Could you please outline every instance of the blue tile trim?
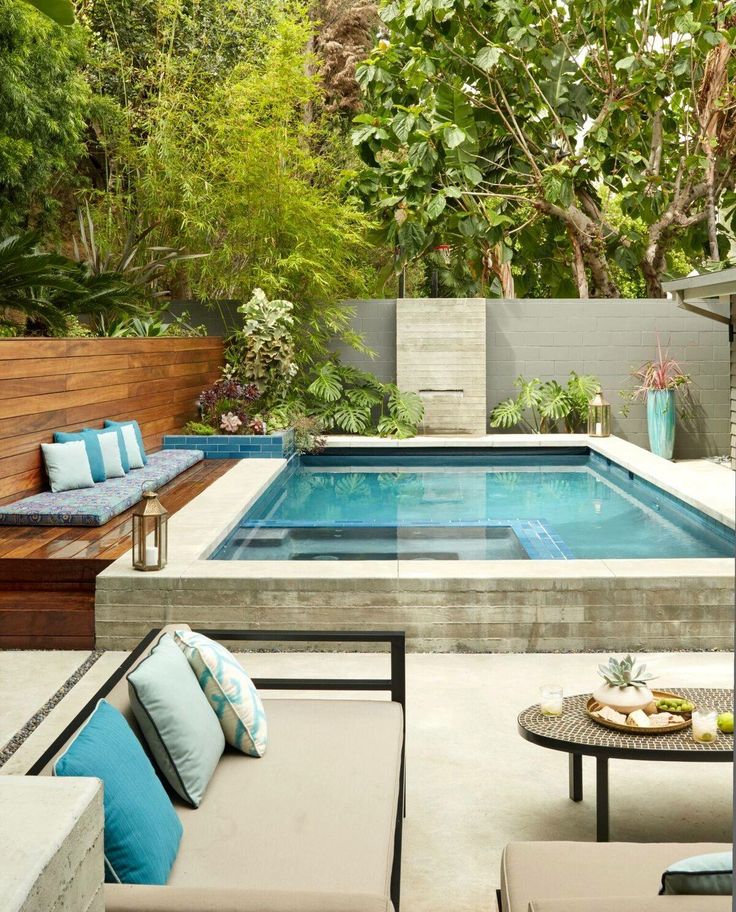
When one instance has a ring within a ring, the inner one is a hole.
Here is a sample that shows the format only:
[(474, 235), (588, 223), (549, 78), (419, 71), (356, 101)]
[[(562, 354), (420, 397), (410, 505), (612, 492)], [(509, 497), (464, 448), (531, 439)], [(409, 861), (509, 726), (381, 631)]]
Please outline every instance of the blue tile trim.
[(206, 459), (280, 458), (288, 458), (295, 453), (294, 432), (290, 429), (265, 436), (248, 436), (214, 435), (209, 437), (185, 435), (166, 435), (163, 439), (163, 448), (169, 450), (188, 449), (194, 446), (203, 451)]

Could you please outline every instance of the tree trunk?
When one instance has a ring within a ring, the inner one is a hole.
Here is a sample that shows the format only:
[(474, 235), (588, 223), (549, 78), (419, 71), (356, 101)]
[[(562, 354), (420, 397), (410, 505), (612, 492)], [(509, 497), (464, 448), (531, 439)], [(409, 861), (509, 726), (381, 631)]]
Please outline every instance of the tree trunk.
[(509, 299), (515, 299), (515, 284), (510, 262), (503, 261), (502, 256), (502, 244), (497, 244), (487, 248), (485, 256), (487, 267), (491, 273), (497, 277), (501, 285), (503, 297)]
[(568, 225), (568, 233), (573, 251), (573, 256), (572, 267), (578, 291), (579, 298), (586, 299), (590, 297), (585, 263), (581, 246), (572, 229)]
[(705, 204), (709, 251), (710, 259), (716, 262), (720, 260), (717, 229), (716, 180), (716, 160), (721, 130), (723, 123), (724, 98), (727, 88), (727, 69), (732, 50), (728, 42), (723, 40), (709, 52), (698, 100), (698, 114), (701, 131), (700, 141), (706, 158), (705, 178), (706, 190)]
[[(566, 208), (550, 203), (545, 200), (539, 200), (534, 203), (536, 208), (562, 221), (566, 228), (575, 252), (574, 243), (579, 246), (584, 262), (592, 280), (592, 297), (619, 298), (619, 290), (611, 276), (602, 231), (602, 225), (576, 206), (571, 204)], [(575, 259), (573, 259), (573, 271), (579, 290), (580, 286), (578, 278), (580, 271)]]

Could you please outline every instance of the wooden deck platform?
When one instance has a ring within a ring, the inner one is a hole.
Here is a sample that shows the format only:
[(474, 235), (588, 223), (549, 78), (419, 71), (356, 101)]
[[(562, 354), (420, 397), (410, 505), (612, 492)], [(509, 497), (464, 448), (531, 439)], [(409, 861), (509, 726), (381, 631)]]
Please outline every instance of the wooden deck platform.
[[(96, 576), (130, 547), (132, 509), (128, 510), (101, 527), (0, 527), (0, 648), (40, 648), (93, 649), (95, 636), (94, 605)], [(160, 489), (162, 503), (172, 515), (235, 465), (235, 460), (205, 460), (192, 467)]]

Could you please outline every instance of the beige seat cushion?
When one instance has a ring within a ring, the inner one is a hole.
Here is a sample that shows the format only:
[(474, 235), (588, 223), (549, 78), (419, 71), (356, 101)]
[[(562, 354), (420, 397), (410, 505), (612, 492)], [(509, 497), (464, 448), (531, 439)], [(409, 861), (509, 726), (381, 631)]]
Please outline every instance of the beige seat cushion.
[(393, 912), (393, 906), (387, 898), (356, 895), (291, 893), (283, 891), (267, 892), (219, 888), (209, 889), (150, 886), (129, 886), (105, 884), (105, 912)]
[(269, 744), (264, 758), (256, 759), (228, 749), (221, 760), (198, 810), (174, 803), (185, 831), (168, 883), (173, 886), (227, 886), (263, 890), (285, 890), (389, 895), (402, 737), (402, 717), (400, 705), (386, 701), (274, 699), (263, 701), (269, 724)]
[(732, 897), (696, 896), (667, 896), (643, 897), (619, 896), (615, 897), (571, 900), (565, 899), (544, 899), (532, 901), (529, 905), (529, 912), (730, 912)]
[(690, 844), (662, 844), (561, 842), (526, 842), (510, 843), (504, 850), (501, 869), (503, 912), (527, 912), (531, 900), (587, 898), (621, 896), (624, 886), (627, 896), (657, 896), (661, 883), (661, 875), (670, 863), (690, 856), (714, 852), (731, 851), (731, 845), (706, 843)]

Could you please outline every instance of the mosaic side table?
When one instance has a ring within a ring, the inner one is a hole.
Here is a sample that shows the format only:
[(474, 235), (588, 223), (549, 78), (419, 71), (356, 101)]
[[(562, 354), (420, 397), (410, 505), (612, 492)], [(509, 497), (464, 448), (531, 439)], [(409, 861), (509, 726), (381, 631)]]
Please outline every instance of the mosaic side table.
[[(591, 720), (584, 710), (590, 694), (580, 694), (564, 698), (562, 717), (552, 718), (542, 716), (537, 703), (526, 709), (518, 716), (518, 731), (521, 736), (532, 743), (569, 754), (569, 794), (572, 801), (583, 801), (583, 781), (582, 756), (587, 755), (596, 757), (597, 815), (597, 841), (605, 842), (609, 841), (609, 796), (608, 759), (701, 762), (733, 762), (734, 736), (719, 733), (715, 741), (708, 743), (693, 742), (690, 728), (667, 734), (646, 734), (634, 731), (630, 734), (607, 728)], [(733, 706), (733, 690), (721, 689), (670, 687), (666, 688), (692, 701), (697, 707), (716, 709), (721, 712), (730, 710)]]

